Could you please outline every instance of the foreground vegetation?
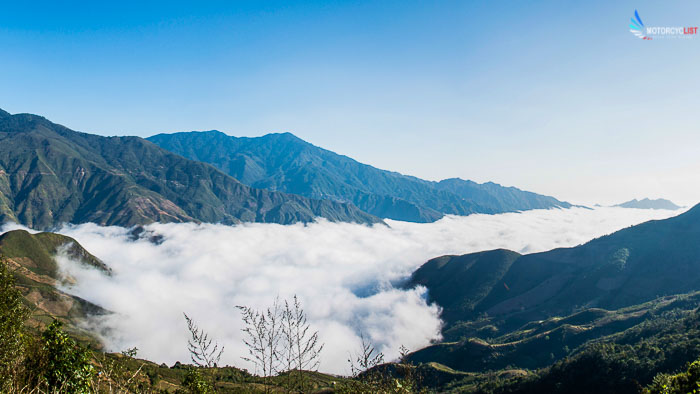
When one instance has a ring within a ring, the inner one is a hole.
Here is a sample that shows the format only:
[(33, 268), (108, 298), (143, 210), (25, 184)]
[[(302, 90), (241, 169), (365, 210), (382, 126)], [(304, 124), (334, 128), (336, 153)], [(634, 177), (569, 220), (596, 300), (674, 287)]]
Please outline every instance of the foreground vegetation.
[[(64, 332), (61, 323), (56, 321), (47, 326), (40, 334), (24, 325), (30, 312), (23, 302), (21, 293), (16, 289), (12, 273), (3, 262), (0, 266), (0, 392), (16, 393), (273, 393), (277, 392), (358, 393), (470, 392), (489, 393), (683, 393), (696, 392), (700, 386), (700, 361), (695, 361), (700, 355), (700, 294), (695, 293), (659, 301), (656, 308), (649, 309), (650, 318), (624, 331), (587, 342), (550, 366), (533, 371), (514, 368), (505, 368), (484, 372), (461, 372), (433, 362), (412, 364), (405, 349), (399, 362), (387, 363), (371, 344), (363, 341), (363, 347), (350, 361), (354, 377), (342, 377), (281, 366), (265, 376), (256, 376), (239, 368), (215, 366), (221, 351), (195, 323), (190, 321), (192, 339), (189, 345), (195, 361), (193, 365), (176, 364), (170, 367), (135, 358), (138, 349), (127, 350), (120, 354), (105, 354), (80, 343)], [(267, 310), (262, 313), (249, 310), (254, 322), (251, 328), (259, 327), (261, 316), (268, 316)], [(302, 312), (287, 304), (278, 316), (291, 312), (292, 317)], [(284, 317), (277, 324), (283, 338), (284, 332)], [(286, 358), (278, 357), (277, 362), (283, 362)], [(314, 338), (314, 332), (306, 338)]]
[[(315, 369), (322, 346), (317, 341), (319, 333), (309, 332), (304, 313), (297, 299), (281, 307), (276, 302), (274, 310), (259, 312), (243, 307), (247, 320), (252, 361), (267, 369), (262, 377), (234, 367), (220, 367), (216, 365), (223, 349), (212, 343), (207, 334), (186, 316), (192, 338), (187, 345), (192, 356), (193, 365), (176, 364), (170, 367), (135, 358), (139, 349), (128, 349), (119, 354), (104, 353), (94, 348), (94, 341), (85, 340), (79, 341), (64, 331), (62, 322), (54, 320), (41, 331), (27, 324), (32, 313), (21, 293), (16, 286), (14, 273), (9, 269), (4, 258), (0, 258), (0, 393), (196, 393), (345, 392), (413, 392), (416, 386), (413, 382), (413, 368), (396, 363), (391, 372), (380, 370), (366, 371), (377, 366), (383, 358), (368, 344), (352, 365), (357, 376), (346, 378), (325, 374), (301, 368)], [(287, 338), (284, 349), (273, 348)]]

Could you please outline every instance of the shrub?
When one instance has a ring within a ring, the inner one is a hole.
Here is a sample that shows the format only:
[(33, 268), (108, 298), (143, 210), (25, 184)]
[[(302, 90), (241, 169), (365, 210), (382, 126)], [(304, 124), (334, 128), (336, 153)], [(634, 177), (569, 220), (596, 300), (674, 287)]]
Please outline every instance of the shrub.
[(40, 357), (39, 367), (43, 372), (43, 377), (50, 388), (64, 392), (79, 393), (86, 393), (90, 392), (96, 374), (94, 366), (90, 362), (92, 354), (88, 349), (80, 345), (61, 330), (61, 322), (53, 321), (42, 335), (41, 342), (42, 347)]
[(22, 362), (24, 358), (25, 348), (24, 344), (25, 338), (23, 326), (25, 320), (28, 316), (28, 310), (23, 306), (21, 293), (15, 288), (15, 283), (13, 275), (9, 270), (4, 259), (0, 258), (0, 392), (5, 392), (9, 391), (15, 381)]

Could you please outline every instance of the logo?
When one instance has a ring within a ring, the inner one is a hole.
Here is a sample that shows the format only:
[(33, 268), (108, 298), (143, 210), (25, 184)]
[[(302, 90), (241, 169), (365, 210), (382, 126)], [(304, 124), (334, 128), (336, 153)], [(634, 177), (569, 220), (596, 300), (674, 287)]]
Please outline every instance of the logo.
[(630, 31), (636, 36), (644, 40), (651, 40), (651, 38), (645, 35), (644, 32), (645, 29), (644, 24), (639, 16), (638, 12), (636, 9), (634, 13), (634, 18), (631, 18)]
[(644, 40), (651, 40), (655, 38), (695, 38), (698, 34), (698, 27), (668, 26), (661, 26), (647, 27), (642, 21), (637, 10), (634, 10), (634, 17), (630, 19), (631, 22), (629, 26), (631, 32), (637, 37)]

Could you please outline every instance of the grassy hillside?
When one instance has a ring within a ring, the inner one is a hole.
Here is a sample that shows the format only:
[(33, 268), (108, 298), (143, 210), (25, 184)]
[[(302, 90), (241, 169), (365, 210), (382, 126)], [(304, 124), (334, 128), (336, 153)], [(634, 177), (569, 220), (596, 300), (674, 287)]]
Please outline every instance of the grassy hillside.
[(493, 183), (479, 184), (459, 179), (446, 180), (439, 183), (427, 181), (393, 172), (381, 170), (327, 150), (317, 147), (290, 134), (270, 134), (256, 138), (236, 138), (217, 131), (161, 134), (147, 138), (164, 148), (188, 158), (209, 163), (250, 186), (298, 194), (308, 197), (350, 202), (366, 212), (379, 217), (414, 222), (432, 222), (447, 214), (465, 215), (473, 213), (496, 213), (540, 208), (569, 207), (569, 203), (513, 188), (506, 188)]
[(105, 264), (85, 250), (74, 239), (59, 234), (49, 233), (31, 234), (23, 230), (15, 230), (0, 235), (0, 253), (9, 269), (14, 275), (17, 286), (24, 298), (24, 302), (31, 312), (30, 318), (27, 323), (36, 330), (40, 330), (56, 318), (64, 323), (69, 331), (82, 339), (88, 340), (96, 344), (92, 334), (79, 328), (79, 323), (89, 315), (107, 313), (103, 309), (82, 299), (68, 294), (56, 288), (57, 284), (73, 279), (61, 276), (55, 259), (56, 253), (62, 253), (66, 256), (109, 274), (110, 270)]
[(675, 373), (686, 370), (689, 364), (700, 358), (700, 292), (662, 298), (646, 303), (614, 311), (588, 310), (569, 316), (533, 322), (507, 335), (486, 340), (472, 338), (458, 342), (438, 344), (409, 355), (406, 361), (417, 366), (423, 390), (430, 392), (523, 393), (641, 393), (646, 385), (653, 392), (686, 392), (658, 390), (662, 383), (682, 379), (679, 383), (687, 382), (688, 376), (674, 377)]
[(652, 385), (657, 376), (685, 370), (690, 363), (700, 358), (700, 318), (698, 293), (679, 298), (679, 300), (656, 312), (654, 317), (619, 333), (588, 342), (577, 349), (568, 356), (548, 367), (537, 371), (524, 378), (501, 381), (489, 387), (482, 388), (481, 392), (500, 393), (621, 393), (640, 393), (645, 386)]
[(645, 303), (611, 311), (602, 309), (588, 309), (566, 316), (555, 316), (545, 320), (530, 322), (516, 329), (501, 335), (494, 332), (491, 337), (470, 337), (455, 341), (449, 341), (430, 346), (411, 354), (410, 360), (417, 363), (436, 362), (460, 371), (479, 372), (509, 368), (530, 369), (537, 369), (546, 367), (558, 360), (568, 357), (581, 346), (644, 324), (651, 321), (657, 321), (671, 310), (678, 314), (689, 314), (700, 304), (700, 294), (692, 293), (687, 295), (671, 296), (661, 298)]
[(465, 319), (465, 316), (474, 316), (476, 305), (490, 293), (495, 286), (502, 285), (501, 279), (515, 261), (521, 257), (519, 253), (501, 249), (458, 256), (443, 256), (430, 260), (414, 272), (409, 286), (422, 285), (429, 289), (429, 296), (443, 308), (442, 318), (448, 322), (454, 322)]
[(129, 226), (154, 222), (172, 222), (197, 221), (217, 223), (258, 222), (290, 223), (312, 221), (316, 216), (335, 221), (349, 221), (374, 224), (378, 219), (349, 204), (309, 199), (299, 196), (251, 188), (208, 165), (185, 159), (138, 137), (104, 137), (76, 132), (35, 115), (21, 114), (0, 117), (0, 222), (10, 220), (38, 229), (47, 229), (62, 223), (92, 223)]
[(480, 335), (477, 331), (492, 324), (499, 333), (517, 328), (531, 321), (546, 319), (553, 316), (565, 316), (582, 309), (597, 308), (612, 310), (645, 302), (664, 295), (680, 294), (700, 289), (700, 212), (700, 205), (676, 217), (640, 224), (594, 240), (580, 246), (521, 256), (516, 253), (502, 250), (458, 256), (445, 256), (431, 260), (414, 272), (409, 286), (421, 284), (428, 288), (431, 299), (444, 308), (443, 316), (448, 323), (445, 332), (448, 338), (459, 339), (456, 335)]
[[(430, 261), (414, 272), (409, 285), (426, 285), (431, 300), (444, 308), (444, 341), (412, 353), (408, 359), (415, 363), (436, 363), (471, 375), (437, 387), (442, 391), (538, 393), (545, 392), (574, 393), (635, 393), (651, 383), (657, 374), (680, 372), (700, 356), (700, 292), (700, 205), (671, 219), (648, 222), (622, 230), (580, 246), (527, 255), (503, 250), (488, 251), (461, 256), (443, 256)], [(503, 371), (523, 371), (517, 376), (504, 376)]]

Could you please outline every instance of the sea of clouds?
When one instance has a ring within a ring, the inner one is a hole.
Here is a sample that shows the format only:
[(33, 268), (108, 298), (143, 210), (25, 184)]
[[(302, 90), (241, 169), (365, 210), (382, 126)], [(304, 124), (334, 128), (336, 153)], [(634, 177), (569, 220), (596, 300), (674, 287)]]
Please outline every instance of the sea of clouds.
[[(108, 350), (117, 351), (138, 346), (138, 356), (160, 363), (189, 362), (186, 343), (188, 334), (183, 311), (226, 347), (221, 363), (254, 369), (240, 358), (247, 353), (242, 341), (242, 323), (236, 304), (264, 309), (278, 296), (283, 299), (298, 295), (314, 329), (318, 330), (325, 345), (322, 355), (321, 371), (349, 374), (348, 357), (360, 348), (360, 333), (370, 339), (389, 360), (396, 357), (401, 344), (414, 351), (440, 338), (440, 308), (426, 303), (426, 289), (403, 290), (397, 286), (428, 259), (446, 254), (461, 254), (497, 248), (504, 248), (529, 253), (576, 245), (637, 223), (674, 216), (680, 212), (614, 208), (533, 210), (496, 215), (448, 216), (434, 223), (422, 224), (388, 221), (388, 225), (369, 226), (321, 221), (306, 225), (246, 224), (234, 226), (207, 224), (153, 224), (146, 227), (146, 234), (161, 236), (156, 244), (147, 236), (134, 240), (129, 229), (90, 224), (65, 226), (58, 232), (72, 237), (113, 269), (112, 277), (82, 266), (64, 257), (58, 259), (61, 270), (77, 279), (77, 284), (65, 290), (115, 313), (90, 322), (93, 328), (101, 330)], [(6, 224), (1, 231), (18, 227)]]

